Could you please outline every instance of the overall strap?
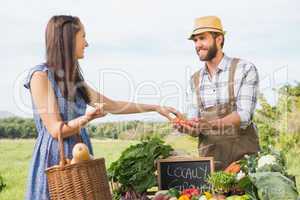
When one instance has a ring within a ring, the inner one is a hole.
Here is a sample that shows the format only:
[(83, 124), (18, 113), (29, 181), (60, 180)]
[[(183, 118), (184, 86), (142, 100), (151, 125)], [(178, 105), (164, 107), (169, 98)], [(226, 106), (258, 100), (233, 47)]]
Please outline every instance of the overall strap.
[(234, 79), (235, 73), (239, 59), (237, 58), (233, 58), (231, 62), (231, 64), (229, 70), (229, 75), (228, 90), (229, 100), (229, 104), (231, 107), (231, 109), (234, 105), (235, 107), (236, 101), (234, 94)]
[(200, 84), (202, 79), (201, 78), (200, 74), (200, 70), (196, 72), (195, 72), (192, 77), (191, 80), (192, 78), (192, 82), (194, 86), (193, 88), (192, 88), (196, 94), (197, 104), (199, 109), (202, 110), (204, 109), (204, 106), (201, 100), (200, 93)]

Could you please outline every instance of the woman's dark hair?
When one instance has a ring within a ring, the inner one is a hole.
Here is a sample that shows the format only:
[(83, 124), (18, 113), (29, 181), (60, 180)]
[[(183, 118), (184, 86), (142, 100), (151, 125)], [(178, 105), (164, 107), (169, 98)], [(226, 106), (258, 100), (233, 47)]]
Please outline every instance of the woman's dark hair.
[(87, 90), (84, 86), (84, 79), (77, 59), (75, 54), (76, 40), (76, 33), (80, 32), (81, 24), (79, 18), (72, 16), (60, 15), (58, 16), (53, 16), (49, 21), (47, 25), (46, 32), (46, 63), (50, 70), (54, 71), (54, 77), (61, 91), (63, 96), (67, 99), (73, 101), (75, 100), (76, 95), (80, 95), (84, 99), (86, 103), (90, 103), (90, 99)]

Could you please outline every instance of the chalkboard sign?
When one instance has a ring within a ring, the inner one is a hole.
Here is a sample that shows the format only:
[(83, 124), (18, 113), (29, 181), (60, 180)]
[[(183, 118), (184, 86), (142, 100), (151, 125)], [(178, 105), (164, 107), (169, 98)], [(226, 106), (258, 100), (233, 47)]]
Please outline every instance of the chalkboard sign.
[(162, 159), (158, 160), (157, 165), (158, 172), (158, 176), (159, 190), (167, 190), (171, 188), (175, 188), (181, 191), (188, 188), (197, 188), (202, 191), (206, 191), (211, 188), (207, 181), (208, 176), (214, 171), (213, 157), (190, 158), (174, 157), (175, 158)]

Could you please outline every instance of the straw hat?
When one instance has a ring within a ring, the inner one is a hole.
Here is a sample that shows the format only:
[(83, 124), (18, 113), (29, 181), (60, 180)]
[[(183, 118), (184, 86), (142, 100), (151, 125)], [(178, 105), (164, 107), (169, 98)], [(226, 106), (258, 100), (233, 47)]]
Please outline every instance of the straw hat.
[(192, 40), (193, 36), (199, 34), (206, 32), (218, 32), (224, 34), (225, 34), (225, 30), (224, 32), (221, 21), (217, 16), (206, 16), (204, 17), (200, 17), (195, 19), (194, 25), (194, 29), (190, 35), (188, 39), (191, 40)]

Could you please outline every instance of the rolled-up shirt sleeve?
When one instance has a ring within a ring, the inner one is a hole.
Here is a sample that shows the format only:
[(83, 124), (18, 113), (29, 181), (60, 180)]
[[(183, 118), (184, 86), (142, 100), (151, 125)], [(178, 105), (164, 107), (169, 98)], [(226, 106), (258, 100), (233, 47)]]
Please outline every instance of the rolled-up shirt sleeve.
[(248, 127), (248, 126), (252, 120), (255, 109), (257, 102), (257, 98), (259, 87), (259, 79), (258, 72), (256, 68), (253, 64), (247, 64), (247, 65), (244, 69), (244, 74), (240, 88), (236, 98), (237, 110), (238, 115), (239, 113), (240, 119), (240, 128), (244, 129)]

